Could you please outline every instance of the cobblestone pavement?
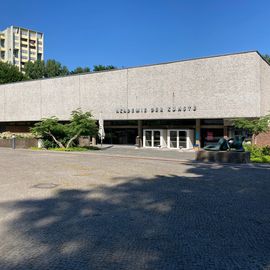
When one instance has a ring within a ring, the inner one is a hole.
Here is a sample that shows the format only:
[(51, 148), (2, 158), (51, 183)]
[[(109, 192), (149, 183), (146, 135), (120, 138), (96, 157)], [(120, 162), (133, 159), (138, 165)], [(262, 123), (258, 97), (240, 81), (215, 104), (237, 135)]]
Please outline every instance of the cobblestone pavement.
[(0, 270), (16, 269), (20, 270), (67, 269), (83, 270), (88, 269), (154, 269), (270, 269), (270, 166), (255, 165), (213, 165), (179, 161), (167, 161), (133, 158), (108, 157), (97, 154), (61, 153), (0, 149)]

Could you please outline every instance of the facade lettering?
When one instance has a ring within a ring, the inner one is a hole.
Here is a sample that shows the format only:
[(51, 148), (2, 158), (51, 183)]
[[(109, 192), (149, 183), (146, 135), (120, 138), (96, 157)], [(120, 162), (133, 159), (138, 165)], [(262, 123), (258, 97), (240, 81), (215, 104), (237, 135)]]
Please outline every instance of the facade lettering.
[[(150, 108), (119, 108), (114, 111), (118, 114), (119, 112), (120, 114), (127, 113), (147, 113), (148, 111), (152, 113), (163, 113), (164, 111), (163, 107), (152, 107)], [(189, 106), (178, 106), (167, 107), (167, 112), (173, 113), (176, 112), (184, 112), (189, 111), (189, 112), (198, 110), (197, 109), (197, 106), (193, 105), (194, 106), (189, 105)]]

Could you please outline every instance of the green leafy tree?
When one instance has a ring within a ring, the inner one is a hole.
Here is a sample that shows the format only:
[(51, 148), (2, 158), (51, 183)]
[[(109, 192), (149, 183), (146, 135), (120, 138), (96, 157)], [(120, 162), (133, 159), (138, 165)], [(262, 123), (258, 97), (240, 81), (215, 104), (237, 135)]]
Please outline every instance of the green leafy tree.
[(40, 137), (44, 139), (51, 138), (60, 148), (64, 148), (64, 144), (60, 141), (65, 137), (65, 134), (64, 125), (59, 123), (59, 122), (58, 118), (54, 117), (50, 118), (42, 119), (42, 121), (35, 124), (35, 125), (32, 129), (31, 127), (31, 132), (36, 136)]
[(44, 139), (50, 138), (53, 142), (61, 148), (69, 148), (73, 145), (75, 140), (76, 140), (81, 136), (93, 136), (97, 134), (98, 129), (95, 121), (92, 117), (91, 113), (87, 112), (83, 113), (80, 109), (78, 109), (72, 112), (70, 122), (66, 124), (63, 124), (59, 122), (58, 118), (54, 117), (44, 119), (40, 122), (35, 124), (35, 126), (30, 131), (36, 136), (42, 137)]
[(100, 65), (94, 65), (93, 71), (96, 72), (96, 71), (111, 70), (116, 69), (116, 67), (112, 65), (106, 65), (108, 66)]
[(44, 78), (45, 76), (45, 70), (46, 70), (45, 66), (45, 62), (42, 60), (38, 60), (34, 62), (32, 62), (30, 61), (26, 63), (24, 68), (25, 74), (28, 78), (33, 79), (37, 79)]
[(47, 60), (46, 64), (45, 65), (45, 72), (44, 77), (49, 78), (53, 77), (64, 76), (69, 74), (69, 71), (67, 67), (66, 66), (62, 66), (61, 63), (55, 60)]
[(85, 68), (81, 67), (79, 67), (75, 68), (72, 72), (71, 70), (70, 74), (77, 74), (90, 72), (90, 68), (88, 67), (83, 67)]
[(15, 66), (8, 63), (0, 62), (0, 84), (10, 83), (20, 81), (26, 80), (26, 78), (23, 73), (19, 71), (19, 69)]
[(269, 123), (270, 119), (270, 115), (266, 115), (266, 116), (256, 119), (247, 119), (243, 118), (237, 119), (234, 121), (234, 126), (237, 128), (246, 130), (252, 133), (252, 144), (256, 144), (256, 139), (259, 134), (262, 133), (268, 132), (270, 129)]
[(61, 63), (55, 60), (47, 60), (46, 62), (42, 60), (38, 60), (34, 62), (27, 62), (25, 65), (25, 75), (30, 79), (50, 78), (53, 77), (64, 76), (69, 74), (69, 71), (67, 67), (62, 65)]
[(69, 139), (67, 142), (66, 146), (68, 149), (76, 139), (80, 136), (92, 136), (97, 134), (97, 126), (95, 120), (92, 119), (92, 116), (90, 112), (87, 112), (83, 113), (79, 108), (78, 110), (74, 110), (71, 115), (71, 119), (69, 124), (66, 125), (66, 132), (68, 135)]
[(266, 54), (263, 56), (266, 61), (270, 64), (270, 55)]

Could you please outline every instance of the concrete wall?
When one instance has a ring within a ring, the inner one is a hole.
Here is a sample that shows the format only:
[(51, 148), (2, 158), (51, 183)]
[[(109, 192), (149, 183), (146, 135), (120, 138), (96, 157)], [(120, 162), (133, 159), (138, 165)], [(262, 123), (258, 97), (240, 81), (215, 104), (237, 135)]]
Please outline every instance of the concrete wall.
[(263, 59), (260, 59), (260, 71), (261, 77), (260, 75), (261, 80), (260, 82), (261, 94), (261, 98), (260, 102), (261, 106), (261, 115), (270, 114), (270, 65), (266, 63)]
[[(171, 113), (166, 111), (162, 113), (149, 113), (137, 115), (141, 120), (145, 117), (150, 119), (173, 118), (224, 118), (246, 116), (256, 116), (260, 114), (259, 107), (260, 94), (259, 91), (259, 57), (257, 53), (233, 55), (195, 60), (155, 66), (128, 70), (128, 107), (162, 107), (166, 109), (171, 106), (196, 106), (196, 111), (191, 111)], [(130, 118), (134, 116), (129, 114)]]
[[(29, 148), (34, 147), (38, 147), (38, 140), (33, 138), (16, 138), (16, 142), (15, 144), (16, 148), (28, 149)], [(12, 148), (12, 139), (0, 139), (0, 147)]]
[[(261, 58), (256, 52), (246, 53), (185, 61), (112, 71), (72, 76), (4, 85), (0, 85), (0, 122), (11, 121), (37, 121), (44, 117), (56, 116), (63, 120), (68, 120), (71, 111), (79, 107), (93, 112), (94, 116), (98, 120), (100, 113), (105, 120), (126, 119), (163, 119), (208, 118), (253, 117), (259, 116), (265, 109), (261, 110), (261, 104), (265, 107), (261, 102), (260, 92), (261, 78), (260, 74)], [(263, 96), (269, 90), (262, 90)], [(132, 111), (140, 108), (140, 112), (132, 112)], [(266, 76), (267, 71), (262, 73), (262, 76)], [(181, 111), (177, 110), (181, 107)]]

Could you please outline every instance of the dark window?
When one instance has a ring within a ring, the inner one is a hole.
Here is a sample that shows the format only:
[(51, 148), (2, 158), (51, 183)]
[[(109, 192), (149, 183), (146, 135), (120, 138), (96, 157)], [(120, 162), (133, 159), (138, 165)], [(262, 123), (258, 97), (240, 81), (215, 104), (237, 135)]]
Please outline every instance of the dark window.
[(167, 128), (176, 127), (190, 126), (194, 126), (195, 124), (195, 120), (193, 119), (171, 119), (167, 120), (143, 120), (143, 126), (147, 126), (152, 127), (156, 126), (157, 127)]
[(208, 128), (202, 128), (201, 131), (201, 138), (202, 146), (205, 146), (210, 144), (214, 144), (218, 142), (220, 138), (222, 138), (224, 135), (224, 130), (222, 129), (216, 128), (218, 129)]
[(19, 50), (18, 49), (14, 49), (14, 55), (17, 59), (18, 55)]
[(1, 47), (5, 47), (5, 40), (3, 39), (1, 39), (0, 47), (1, 45)]
[(201, 122), (202, 125), (223, 125), (224, 122), (223, 119), (202, 119)]
[(125, 129), (111, 128), (106, 128), (106, 125), (105, 128), (105, 134), (106, 134), (105, 138), (103, 142), (106, 144), (125, 144), (134, 145), (136, 142), (136, 137), (138, 134), (138, 129), (130, 128)]

